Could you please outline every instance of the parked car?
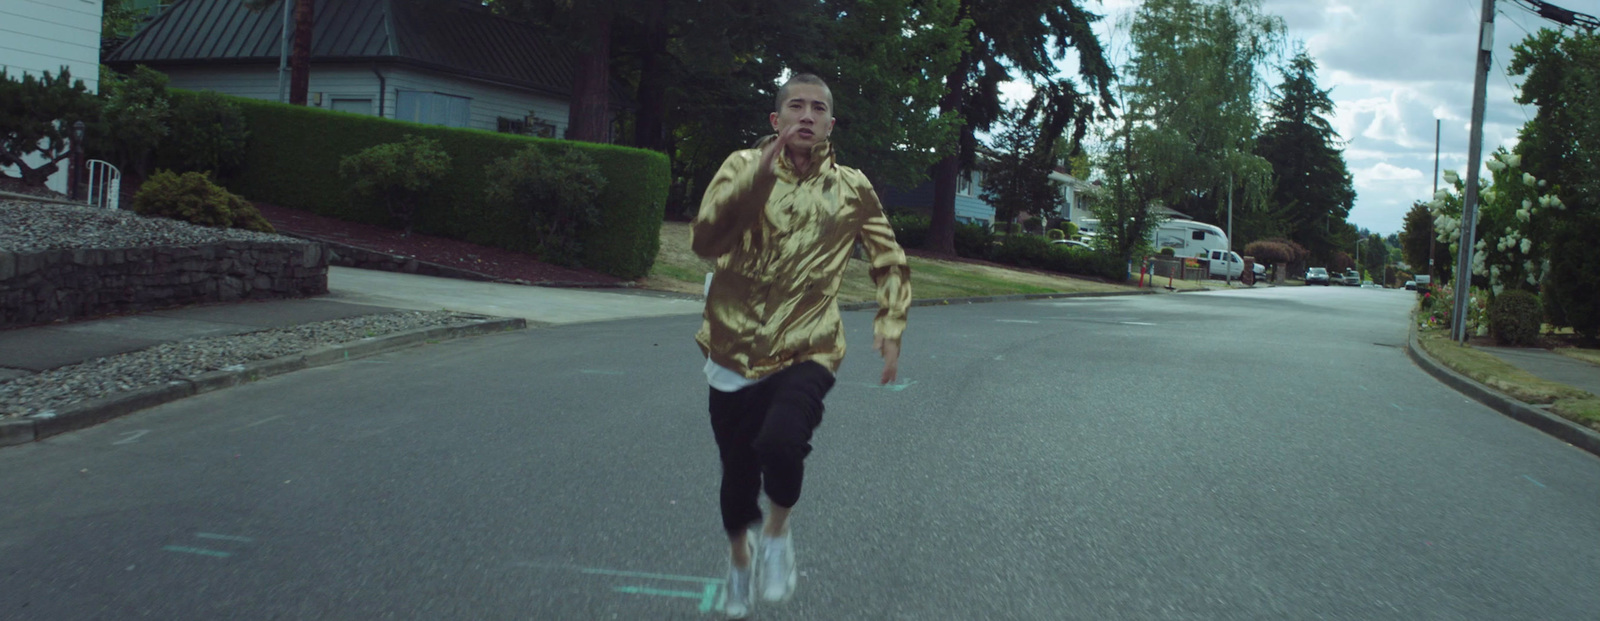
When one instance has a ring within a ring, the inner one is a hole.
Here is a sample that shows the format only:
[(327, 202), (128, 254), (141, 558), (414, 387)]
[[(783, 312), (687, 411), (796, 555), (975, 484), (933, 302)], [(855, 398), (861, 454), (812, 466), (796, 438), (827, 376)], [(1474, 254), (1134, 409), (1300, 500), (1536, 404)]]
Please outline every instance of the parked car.
[(1349, 286), (1360, 286), (1362, 280), (1360, 274), (1353, 270), (1345, 272), (1343, 284)]
[(1407, 280), (1404, 284), (1404, 289), (1413, 291), (1416, 290), (1416, 282), (1413, 280)]
[(1092, 247), (1088, 244), (1080, 241), (1070, 240), (1053, 240), (1049, 244), (1056, 245), (1066, 245), (1072, 248), (1081, 248), (1087, 250), (1092, 250)]
[(1330, 280), (1329, 275), (1326, 269), (1322, 267), (1312, 267), (1307, 270), (1305, 278), (1306, 285), (1318, 284), (1326, 286), (1330, 284)]

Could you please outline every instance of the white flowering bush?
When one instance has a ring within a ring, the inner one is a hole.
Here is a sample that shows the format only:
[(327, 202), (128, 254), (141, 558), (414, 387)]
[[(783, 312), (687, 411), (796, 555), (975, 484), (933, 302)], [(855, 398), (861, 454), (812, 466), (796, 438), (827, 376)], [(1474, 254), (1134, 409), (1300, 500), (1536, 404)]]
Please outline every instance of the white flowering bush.
[[(1547, 193), (1547, 182), (1521, 170), (1521, 157), (1502, 148), (1496, 151), (1485, 164), (1491, 172), (1490, 179), (1480, 178), (1478, 220), (1471, 273), (1486, 278), (1490, 289), (1496, 296), (1508, 289), (1519, 289), (1536, 292), (1550, 269), (1544, 242), (1552, 214), (1567, 208), (1554, 193)], [(1438, 241), (1449, 245), (1453, 256), (1459, 252), (1462, 224), (1461, 219), (1465, 190), (1464, 180), (1454, 171), (1447, 170), (1443, 174), (1451, 189), (1440, 190), (1429, 204)]]

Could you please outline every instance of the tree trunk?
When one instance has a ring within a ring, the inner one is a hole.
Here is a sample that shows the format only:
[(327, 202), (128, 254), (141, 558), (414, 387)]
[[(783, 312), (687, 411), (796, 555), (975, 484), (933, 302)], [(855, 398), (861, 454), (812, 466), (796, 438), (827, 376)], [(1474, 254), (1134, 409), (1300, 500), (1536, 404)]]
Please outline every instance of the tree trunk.
[(294, 35), (290, 58), (290, 83), (289, 104), (302, 106), (307, 105), (312, 44), (312, 33), (314, 25), (314, 5), (316, 0), (297, 0), (294, 13)]
[(665, 151), (664, 121), (668, 80), (665, 74), (668, 34), (665, 16), (665, 0), (656, 0), (648, 4), (645, 27), (646, 37), (641, 64), (640, 81), (636, 95), (638, 110), (636, 118), (634, 143), (636, 147), (658, 151)]
[(573, 87), (573, 97), (569, 113), (568, 137), (573, 140), (602, 143), (609, 142), (609, 108), (611, 11), (602, 9), (584, 26), (589, 30), (583, 38), (585, 43), (578, 52)]
[[(964, 120), (953, 153), (942, 159), (933, 168), (933, 202), (930, 212), (930, 225), (923, 249), (937, 254), (954, 255), (955, 212), (954, 203), (964, 150), (973, 140), (973, 128)], [(957, 64), (946, 78), (947, 91), (940, 102), (940, 114), (961, 114), (966, 84), (972, 61), (970, 52), (963, 52)], [(956, 19), (967, 19), (970, 9), (970, 0), (962, 0)], [(968, 31), (969, 40), (975, 37), (975, 32)]]

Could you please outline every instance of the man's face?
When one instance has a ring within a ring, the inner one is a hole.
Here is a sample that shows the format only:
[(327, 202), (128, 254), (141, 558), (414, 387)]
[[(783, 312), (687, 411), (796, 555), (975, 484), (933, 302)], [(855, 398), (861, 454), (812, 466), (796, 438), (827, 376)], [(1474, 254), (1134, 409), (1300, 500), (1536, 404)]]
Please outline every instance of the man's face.
[(812, 84), (790, 84), (787, 89), (779, 110), (771, 114), (770, 118), (773, 129), (780, 134), (790, 127), (799, 126), (799, 130), (789, 144), (795, 147), (808, 149), (828, 139), (834, 124), (831, 95), (825, 87)]

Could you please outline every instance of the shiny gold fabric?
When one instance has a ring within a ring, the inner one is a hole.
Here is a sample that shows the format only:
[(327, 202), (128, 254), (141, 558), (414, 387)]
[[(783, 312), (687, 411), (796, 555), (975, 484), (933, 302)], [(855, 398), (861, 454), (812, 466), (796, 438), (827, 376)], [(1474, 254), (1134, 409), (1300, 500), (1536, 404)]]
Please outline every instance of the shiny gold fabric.
[(716, 364), (755, 380), (802, 361), (815, 361), (836, 372), (845, 354), (844, 336), (836, 296), (855, 241), (859, 238), (866, 250), (877, 291), (878, 310), (874, 323), (875, 335), (898, 341), (904, 329), (911, 296), (909, 265), (870, 183), (861, 172), (835, 163), (829, 142), (814, 146), (810, 171), (795, 171), (786, 155), (777, 157), (776, 182), (765, 205), (754, 203), (754, 172), (763, 148), (776, 136), (769, 136), (753, 149), (735, 152), (727, 159), (709, 185), (692, 228), (694, 252), (717, 263), (707, 300), (703, 325), (696, 338), (704, 353)]

